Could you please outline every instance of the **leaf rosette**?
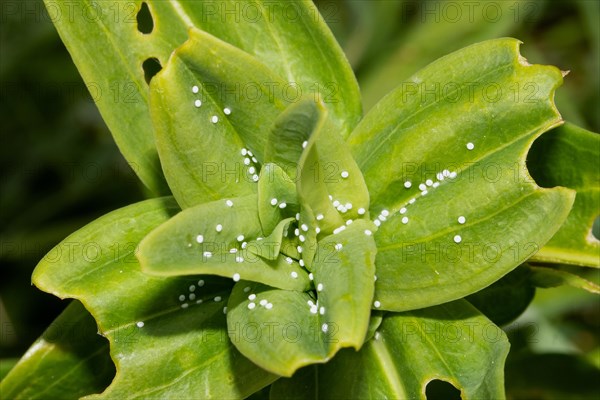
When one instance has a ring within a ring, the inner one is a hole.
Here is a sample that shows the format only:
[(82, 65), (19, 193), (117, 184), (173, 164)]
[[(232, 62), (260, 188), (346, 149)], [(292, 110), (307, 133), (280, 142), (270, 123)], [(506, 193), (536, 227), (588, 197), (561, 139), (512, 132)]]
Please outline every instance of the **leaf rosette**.
[[(184, 43), (152, 42), (160, 51), (163, 68), (151, 81), (138, 125), (151, 125), (151, 138), (143, 136), (144, 148), (151, 147), (138, 174), (158, 188), (166, 182), (173, 197), (156, 198), (118, 210), (81, 229), (56, 247), (36, 268), (32, 281), (44, 291), (80, 300), (97, 322), (100, 333), (109, 339), (118, 375), (101, 397), (182, 397), (194, 390), (208, 398), (244, 398), (284, 376), (271, 390), (275, 394), (297, 389), (300, 397), (330, 396), (334, 387), (339, 393), (369, 393), (369, 382), (384, 382), (380, 396), (424, 396), (424, 387), (431, 379), (447, 379), (468, 396), (502, 397), (502, 367), (509, 346), (502, 332), (494, 343), (485, 343), (481, 327), (492, 323), (463, 299), (497, 281), (544, 247), (568, 216), (575, 196), (571, 189), (538, 187), (524, 165), (529, 148), (540, 134), (563, 123), (553, 103), (554, 90), (562, 81), (562, 72), (553, 67), (527, 64), (519, 53), (519, 41), (507, 38), (483, 42), (458, 51), (430, 64), (388, 95), (362, 119), (359, 90), (349, 66), (321, 20), (296, 24), (288, 32), (278, 17), (247, 28), (248, 36), (228, 31), (186, 2), (155, 2), (149, 9), (164, 15), (165, 20), (182, 18), (189, 37)], [(473, 335), (468, 326), (480, 326), (474, 342), (460, 342), (465, 357), (457, 357), (451, 341), (420, 332), (423, 343), (413, 347), (400, 339), (406, 324), (424, 325), (442, 320), (462, 335)], [(346, 387), (318, 385), (335, 370), (354, 383)], [(496, 366), (483, 377), (469, 365), (476, 358)], [(113, 122), (126, 154), (134, 154), (132, 139), (123, 139), (123, 125)], [(311, 83), (323, 88), (331, 83), (341, 96), (332, 97), (311, 89)], [(430, 362), (411, 373), (404, 366), (419, 358), (421, 352)], [(93, 243), (97, 256), (72, 250)], [(155, 172), (154, 151), (160, 161), (162, 173)], [(355, 365), (369, 365), (369, 374), (362, 374)], [(310, 2), (298, 2), (305, 10), (316, 10)], [(111, 122), (119, 113), (105, 108)], [(514, 91), (533, 84), (533, 92)], [(133, 396), (141, 381), (145, 389)]]

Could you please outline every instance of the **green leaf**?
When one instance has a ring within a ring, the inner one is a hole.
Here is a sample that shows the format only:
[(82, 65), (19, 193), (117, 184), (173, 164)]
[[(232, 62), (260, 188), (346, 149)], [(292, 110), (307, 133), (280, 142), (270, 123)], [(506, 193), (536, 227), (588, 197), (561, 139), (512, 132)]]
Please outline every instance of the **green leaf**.
[(85, 0), (74, 4), (66, 0), (45, 0), (49, 15), (56, 16), (52, 20), (75, 63), (116, 142), (126, 159), (145, 185), (157, 193), (168, 193), (154, 144), (153, 130), (149, 110), (149, 91), (144, 74), (143, 63), (149, 59), (156, 58), (161, 65), (165, 65), (171, 52), (186, 39), (186, 27), (179, 22), (176, 8), (168, 2), (151, 2), (147, 4), (154, 21), (154, 28), (150, 34), (144, 34), (139, 31), (136, 17), (141, 7), (141, 1), (121, 2), (114, 3)]
[(270, 233), (275, 228), (282, 218), (293, 216), (300, 210), (299, 202), (297, 198), (295, 184), (281, 167), (275, 164), (266, 163), (261, 170), (258, 185), (258, 212), (263, 232)]
[(465, 298), (495, 324), (500, 326), (505, 325), (517, 318), (525, 311), (533, 299), (536, 291), (530, 280), (531, 274), (527, 267), (518, 267), (491, 285)]
[(299, 371), (290, 379), (280, 379), (272, 385), (271, 399), (337, 399), (362, 398), (425, 399), (425, 385), (435, 379), (444, 380), (459, 388), (463, 399), (504, 399), (503, 374), (504, 361), (508, 353), (509, 344), (504, 333), (465, 301), (461, 300), (422, 310), (395, 314), (387, 313), (373, 339), (366, 343), (359, 352), (348, 349), (340, 351), (333, 360), (324, 365), (310, 366)]
[(289, 376), (299, 367), (317, 362), (325, 362), (338, 349), (337, 326), (332, 325), (330, 330), (323, 332), (321, 318), (309, 312), (308, 301), (316, 301), (308, 293), (276, 289), (256, 283), (240, 282), (235, 286), (228, 303), (227, 321), (229, 337), (239, 351), (259, 366), (278, 375)]
[(8, 374), (14, 367), (19, 361), (19, 358), (3, 358), (1, 359), (0, 360), (0, 384), (2, 383), (1, 382)]
[(567, 285), (586, 290), (592, 293), (600, 294), (600, 286), (571, 272), (562, 270), (555, 267), (544, 267), (528, 266), (532, 272), (531, 280), (536, 286), (544, 288), (549, 288), (563, 285)]
[(196, 2), (178, 2), (181, 11), (189, 16), (190, 23), (251, 54), (274, 71), (279, 76), (285, 79), (283, 86), (272, 85), (272, 90), (278, 92), (292, 102), (297, 101), (304, 95), (314, 95), (322, 98), (330, 110), (338, 133), (343, 137), (347, 137), (362, 115), (359, 89), (353, 73), (341, 49), (312, 1), (308, 0), (295, 1), (279, 0), (259, 2), (228, 0), (206, 1), (199, 7)]
[(282, 249), (283, 242), (283, 238), (290, 235), (289, 231), (291, 223), (296, 220), (293, 218), (288, 218), (281, 221), (273, 230), (269, 236), (248, 242), (248, 250), (254, 254), (269, 260), (273, 260), (277, 259)]
[[(216, 201), (188, 208), (161, 225), (150, 233), (141, 241), (137, 256), (144, 271), (159, 276), (172, 276), (206, 274), (254, 281), (290, 290), (303, 290), (309, 287), (308, 274), (295, 262), (289, 262), (275, 250), (281, 245), (277, 242), (262, 243), (250, 250), (248, 241), (264, 236), (258, 219), (257, 196), (252, 195), (247, 197)], [(299, 275), (294, 281), (289, 278), (292, 271)], [(256, 255), (262, 249), (269, 251), (265, 256)]]
[(319, 241), (317, 251), (312, 267), (319, 305), (324, 307), (326, 311), (326, 316), (338, 326), (338, 337), (343, 347), (354, 347), (357, 351), (362, 346), (368, 327), (371, 308), (373, 300), (375, 276), (375, 258), (377, 251), (371, 232), (375, 229), (370, 221), (362, 220), (356, 220), (343, 231), (326, 237)]
[(277, 164), (282, 167), (290, 178), (294, 180), (297, 179), (298, 171), (298, 163), (308, 140), (313, 132), (312, 130), (316, 116), (317, 108), (313, 105), (314, 101), (310, 98), (306, 97), (297, 102), (293, 103), (284, 110), (275, 120), (272, 127), (269, 132), (265, 150), (265, 162), (271, 162)]
[[(168, 193), (158, 159), (149, 109), (149, 92), (143, 64), (153, 59), (164, 67), (173, 51), (186, 40), (188, 28), (198, 27), (255, 56), (288, 80), (283, 86), (273, 86), (292, 99), (303, 94), (321, 93), (331, 106), (341, 133), (347, 136), (361, 116), (360, 96), (355, 78), (341, 50), (313, 4), (308, 0), (292, 3), (283, 0), (264, 3), (229, 1), (145, 2), (153, 22), (151, 31), (142, 32), (136, 20), (143, 3), (139, 0), (123, 3), (98, 2), (87, 0), (74, 5), (64, 0), (45, 0), (45, 4), (60, 35), (88, 87), (119, 147), (137, 174), (149, 188), (158, 193)], [(235, 14), (230, 18), (222, 13), (232, 8)], [(257, 18), (240, 18), (247, 11)], [(186, 200), (194, 204), (194, 196)]]
[[(214, 277), (167, 278), (150, 276), (142, 272), (134, 254), (141, 239), (176, 213), (178, 208), (172, 198), (161, 198), (138, 203), (112, 212), (91, 223), (70, 236), (52, 250), (40, 263), (34, 272), (33, 281), (41, 289), (63, 298), (68, 297), (79, 299), (96, 319), (100, 333), (110, 340), (112, 357), (117, 367), (117, 374), (113, 382), (100, 397), (121, 399), (157, 397), (177, 398), (188, 396), (190, 392), (201, 393), (204, 398), (238, 398), (248, 396), (277, 378), (260, 369), (237, 352), (226, 336), (224, 308), (231, 285), (230, 281)], [(165, 368), (165, 360), (169, 360), (169, 368)]]
[(183, 208), (227, 197), (238, 197), (256, 193), (257, 172), (251, 173), (252, 168), (259, 170), (265, 140), (261, 136), (270, 126), (272, 121), (285, 107), (277, 96), (271, 100), (266, 95), (252, 102), (252, 108), (243, 105), (251, 104), (240, 88), (256, 80), (260, 82), (271, 81), (275, 79), (261, 63), (246, 53), (206, 33), (196, 30), (190, 30), (190, 39), (173, 54), (165, 68), (156, 77), (152, 86), (151, 103), (152, 115), (156, 132), (156, 143), (166, 177), (177, 201)]
[(57, 318), (30, 348), (11, 371), (0, 383), (0, 392), (5, 399), (20, 399), (77, 398), (102, 391), (109, 385), (115, 373), (114, 366), (110, 358), (108, 342), (97, 334), (96, 322), (78, 301), (73, 301)]
[[(305, 148), (298, 163), (299, 176), (296, 182), (297, 193), (302, 207), (299, 223), (305, 240), (302, 244), (303, 252), (302, 257), (310, 270), (316, 247), (317, 235), (324, 236), (342, 228), (354, 218), (364, 215), (368, 206), (368, 194), (363, 178), (346, 145), (340, 136), (333, 131), (323, 104), (305, 100), (292, 106), (302, 118), (297, 118), (296, 130), (309, 133), (302, 136), (310, 138), (303, 144)], [(332, 176), (327, 170), (343, 171)]]
[(525, 156), (535, 137), (562, 121), (552, 102), (554, 90), (562, 80), (561, 72), (554, 67), (530, 65), (518, 54), (519, 41), (512, 39), (498, 39), (477, 44), (451, 54), (426, 67), (380, 102), (363, 120), (348, 140), (358, 164), (364, 173), (371, 197), (371, 214), (380, 215), (381, 227), (375, 236), (378, 247), (376, 297), (383, 309), (399, 311), (429, 306), (463, 297), (489, 285), (513, 269), (542, 247), (562, 224), (572, 205), (574, 192), (564, 188), (542, 189), (535, 185), (525, 168)]
[(563, 186), (576, 190), (577, 194), (569, 217), (550, 241), (533, 256), (534, 261), (572, 264), (600, 268), (600, 241), (591, 233), (594, 221), (600, 214), (600, 135), (568, 123), (547, 133), (534, 143), (528, 157), (528, 166), (537, 183), (545, 187)]
[[(357, 221), (340, 234), (330, 236), (321, 241), (314, 262), (314, 282), (317, 292), (305, 293), (280, 290), (258, 284), (240, 283), (235, 286), (228, 305), (228, 331), (231, 339), (241, 353), (263, 368), (279, 375), (290, 376), (300, 367), (313, 363), (327, 362), (341, 347), (353, 347), (357, 350), (363, 345), (368, 328), (373, 291), (375, 248), (373, 237), (364, 235), (364, 229), (370, 226), (367, 221)], [(339, 242), (343, 246), (334, 248)], [(290, 280), (298, 279), (291, 276)]]
[[(296, 120), (303, 126), (296, 128), (308, 133), (309, 139), (299, 161), (299, 176), (296, 182), (296, 188), (302, 209), (301, 221), (312, 228), (309, 233), (313, 243), (316, 237), (313, 231), (316, 224), (317, 216), (321, 215), (319, 225), (323, 234), (329, 234), (336, 228), (345, 223), (328, 198), (329, 192), (324, 178), (323, 165), (320, 159), (320, 152), (317, 145), (325, 129), (327, 118), (327, 111), (323, 104), (305, 100), (294, 105), (298, 115), (303, 114), (306, 118)], [(306, 257), (309, 262), (313, 257)]]

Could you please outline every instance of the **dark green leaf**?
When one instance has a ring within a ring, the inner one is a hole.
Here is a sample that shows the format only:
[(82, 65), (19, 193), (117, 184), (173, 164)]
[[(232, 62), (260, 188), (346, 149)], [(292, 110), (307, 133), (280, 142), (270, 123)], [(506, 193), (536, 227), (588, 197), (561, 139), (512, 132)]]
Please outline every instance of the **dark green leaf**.
[(109, 354), (109, 346), (107, 341), (97, 334), (96, 322), (78, 301), (73, 301), (48, 328), (40, 338), (35, 342), (11, 371), (0, 383), (0, 391), (3, 399), (48, 399), (52, 398), (73, 399), (102, 391), (109, 385), (115, 374), (115, 369)]
[(547, 133), (534, 143), (528, 157), (528, 165), (532, 175), (541, 186), (547, 187), (562, 186), (575, 189), (577, 193), (573, 207), (566, 221), (548, 243), (533, 256), (533, 260), (542, 262), (565, 263), (600, 268), (600, 241), (592, 232), (593, 221), (600, 216), (600, 135), (568, 123)]
[(535, 288), (530, 280), (530, 271), (529, 271), (526, 266), (517, 268), (489, 286), (465, 298), (494, 323), (501, 326), (511, 322), (524, 312), (534, 298), (535, 292)]
[(592, 293), (600, 294), (600, 286), (597, 284), (568, 271), (562, 270), (555, 267), (544, 267), (528, 266), (532, 272), (531, 279), (532, 283), (539, 287), (546, 288), (554, 287), (562, 285), (568, 285), (586, 290)]
[(600, 370), (577, 355), (567, 354), (531, 354), (527, 353), (514, 357), (510, 357), (507, 363), (506, 382), (507, 392), (512, 399), (523, 400), (528, 400), (533, 398), (547, 400), (555, 399), (568, 400), (584, 400), (595, 399), (600, 391), (600, 382), (597, 378)]

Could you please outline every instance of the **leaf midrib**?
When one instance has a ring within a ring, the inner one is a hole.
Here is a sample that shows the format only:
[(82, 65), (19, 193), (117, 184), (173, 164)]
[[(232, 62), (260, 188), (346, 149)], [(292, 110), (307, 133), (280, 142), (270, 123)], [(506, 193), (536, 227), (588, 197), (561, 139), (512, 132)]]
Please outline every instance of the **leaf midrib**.
[(402, 399), (408, 399), (409, 397), (400, 377), (390, 354), (390, 352), (384, 342), (385, 338), (378, 340), (371, 339), (371, 348), (373, 349), (373, 353), (376, 359), (379, 363), (390, 386), (395, 394), (395, 398)]
[[(494, 212), (486, 214), (486, 216), (478, 219), (466, 226), (458, 225), (454, 225), (450, 226), (444, 230), (439, 231), (434, 234), (424, 237), (418, 240), (412, 240), (411, 243), (417, 244), (431, 241), (454, 232), (461, 231), (469, 227), (475, 226), (494, 218), (498, 215), (515, 206), (519, 203), (538, 193), (534, 190), (525, 195), (517, 198), (518, 199), (502, 208), (497, 208)], [(396, 249), (403, 246), (403, 241), (398, 243), (393, 243), (389, 245), (378, 247), (378, 253)]]

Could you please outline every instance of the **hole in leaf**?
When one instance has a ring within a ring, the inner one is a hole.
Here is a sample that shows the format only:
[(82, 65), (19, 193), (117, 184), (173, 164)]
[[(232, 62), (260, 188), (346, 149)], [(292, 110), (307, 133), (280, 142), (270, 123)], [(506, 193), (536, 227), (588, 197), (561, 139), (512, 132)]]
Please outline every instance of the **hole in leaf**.
[(142, 67), (144, 71), (144, 75), (146, 83), (150, 84), (151, 79), (162, 69), (160, 62), (157, 58), (148, 58), (143, 62)]
[(445, 381), (435, 379), (429, 382), (426, 387), (426, 396), (427, 400), (460, 400), (461, 398), (460, 391), (451, 384)]
[(153, 19), (148, 6), (146, 2), (141, 3), (141, 8), (137, 15), (136, 20), (137, 18), (138, 31), (144, 34), (148, 34), (152, 32), (154, 26)]
[(600, 215), (595, 218), (595, 219), (592, 226), (592, 235), (595, 239), (600, 241)]

